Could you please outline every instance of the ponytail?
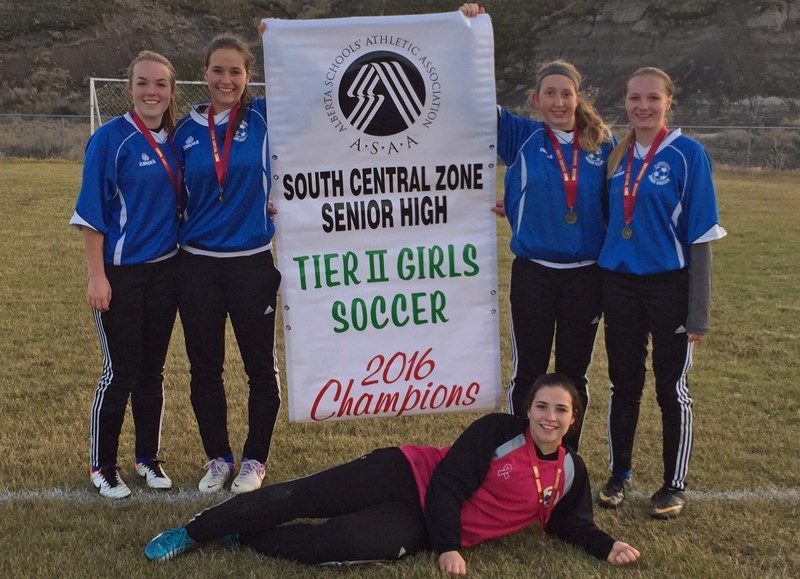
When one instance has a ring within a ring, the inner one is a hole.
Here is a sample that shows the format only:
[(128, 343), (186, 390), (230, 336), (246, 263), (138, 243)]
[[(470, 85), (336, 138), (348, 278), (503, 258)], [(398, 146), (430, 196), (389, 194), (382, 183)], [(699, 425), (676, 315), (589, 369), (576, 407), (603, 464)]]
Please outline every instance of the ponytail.
[(607, 178), (611, 178), (616, 172), (622, 162), (622, 160), (632, 143), (635, 135), (633, 128), (629, 127), (628, 132), (613, 150), (609, 156), (607, 164)]
[(587, 152), (596, 152), (599, 148), (601, 143), (610, 142), (610, 130), (596, 110), (590, 96), (580, 94), (582, 76), (575, 65), (562, 60), (555, 60), (544, 64), (538, 70), (535, 92), (538, 93), (543, 79), (554, 74), (564, 76), (570, 79), (575, 86), (575, 90), (579, 97), (575, 113), (575, 123), (579, 130), (579, 146)]

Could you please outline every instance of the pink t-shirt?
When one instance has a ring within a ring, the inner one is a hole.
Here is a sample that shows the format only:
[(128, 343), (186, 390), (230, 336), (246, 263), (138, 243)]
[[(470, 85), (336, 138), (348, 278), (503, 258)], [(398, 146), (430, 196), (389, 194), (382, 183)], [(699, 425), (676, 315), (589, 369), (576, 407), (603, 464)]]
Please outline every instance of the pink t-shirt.
[[(532, 444), (521, 434), (518, 438), (499, 448), (492, 460), (482, 484), (462, 506), (461, 516), (462, 536), (462, 547), (469, 547), (492, 538), (508, 535), (539, 521), (538, 493), (530, 457), (523, 441)], [(426, 492), (435, 468), (447, 454), (449, 447), (440, 448), (428, 446), (401, 446), (401, 450), (409, 461), (416, 481), (421, 503), (424, 510)], [(539, 471), (545, 498), (545, 505), (549, 505), (552, 497), (552, 489), (559, 461), (539, 461)], [(563, 496), (565, 476), (561, 476), (556, 502)]]

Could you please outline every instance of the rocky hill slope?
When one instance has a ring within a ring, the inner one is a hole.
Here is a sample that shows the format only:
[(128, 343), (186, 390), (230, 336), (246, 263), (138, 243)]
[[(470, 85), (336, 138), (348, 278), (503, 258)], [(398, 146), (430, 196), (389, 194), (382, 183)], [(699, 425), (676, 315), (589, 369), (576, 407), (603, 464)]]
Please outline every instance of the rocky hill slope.
[[(680, 87), (677, 121), (684, 123), (725, 124), (799, 124), (800, 114), (800, 0), (595, 0), (487, 0), (484, 4), (492, 17), (495, 35), (498, 101), (511, 108), (522, 108), (539, 62), (557, 57), (575, 61), (595, 89), (598, 108), (613, 122), (625, 122), (620, 99), (625, 78), (632, 70), (648, 64), (668, 70)], [(74, 0), (68, 3), (57, 0), (0, 0), (0, 105), (5, 112), (85, 112), (89, 76), (118, 77), (136, 52), (146, 47), (163, 53), (174, 62), (182, 79), (200, 79), (205, 43), (215, 34), (228, 29), (253, 40), (253, 48), (259, 53), (255, 25), (261, 17), (314, 18), (451, 11), (457, 9), (458, 2), (433, 0)]]

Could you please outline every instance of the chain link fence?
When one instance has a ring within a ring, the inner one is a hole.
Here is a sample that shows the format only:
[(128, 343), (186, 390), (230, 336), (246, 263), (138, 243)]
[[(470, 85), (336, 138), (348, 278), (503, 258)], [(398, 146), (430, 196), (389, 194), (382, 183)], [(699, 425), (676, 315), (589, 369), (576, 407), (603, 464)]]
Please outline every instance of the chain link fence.
[[(90, 135), (105, 122), (130, 110), (132, 105), (126, 79), (90, 78)], [(209, 102), (210, 98), (206, 81), (177, 81), (177, 88), (175, 97), (179, 118), (188, 113), (193, 103)], [(254, 98), (265, 97), (265, 83), (249, 83), (249, 89)]]
[[(90, 115), (86, 116), (69, 116), (14, 114), (0, 114), (0, 157), (53, 158), (82, 161), (87, 138), (101, 124), (129, 110), (131, 106), (128, 90), (125, 81), (120, 79), (92, 79)], [(681, 127), (684, 133), (696, 139), (706, 147), (715, 165), (737, 168), (758, 168), (800, 171), (800, 127), (782, 126), (685, 126)], [(192, 103), (209, 101), (206, 83), (199, 81), (180, 81), (176, 95), (180, 115), (187, 114)], [(254, 83), (249, 86), (255, 98), (264, 96), (264, 84)], [(619, 134), (624, 133), (624, 127), (614, 127)]]
[(800, 170), (800, 127), (777, 126), (773, 127), (735, 127), (713, 126), (687, 126), (682, 129), (683, 133), (694, 138), (703, 144), (714, 163), (739, 168), (749, 168), (754, 167), (778, 170)]

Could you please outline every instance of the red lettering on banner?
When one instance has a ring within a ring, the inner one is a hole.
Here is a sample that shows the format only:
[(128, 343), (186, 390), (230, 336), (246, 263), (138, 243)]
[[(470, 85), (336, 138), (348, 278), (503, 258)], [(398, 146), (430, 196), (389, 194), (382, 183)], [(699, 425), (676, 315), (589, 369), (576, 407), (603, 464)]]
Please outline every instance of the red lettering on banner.
[[(310, 418), (315, 421), (324, 421), (335, 417), (340, 418), (366, 416), (401, 416), (412, 411), (437, 410), (445, 410), (459, 407), (466, 408), (474, 404), (480, 391), (480, 384), (472, 381), (468, 386), (436, 384), (430, 381), (424, 388), (409, 383), (404, 392), (380, 392), (376, 394), (365, 392), (355, 396), (352, 391), (355, 380), (350, 378), (345, 389), (339, 380), (331, 379), (319, 391), (311, 408)], [(322, 415), (321, 408), (330, 406), (334, 408)]]
[[(443, 384), (431, 379), (424, 386), (417, 383), (430, 377), (436, 369), (436, 361), (432, 358), (433, 347), (422, 350), (387, 354), (376, 354), (369, 359), (365, 366), (365, 376), (360, 380), (351, 377), (345, 381), (334, 378), (329, 379), (317, 392), (310, 411), (310, 418), (315, 421), (324, 421), (334, 418), (370, 416), (400, 416), (412, 412), (466, 408), (476, 403), (481, 384), (474, 381), (465, 386), (458, 384)], [(358, 386), (370, 390), (354, 391)]]

